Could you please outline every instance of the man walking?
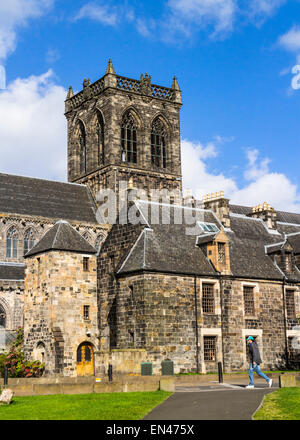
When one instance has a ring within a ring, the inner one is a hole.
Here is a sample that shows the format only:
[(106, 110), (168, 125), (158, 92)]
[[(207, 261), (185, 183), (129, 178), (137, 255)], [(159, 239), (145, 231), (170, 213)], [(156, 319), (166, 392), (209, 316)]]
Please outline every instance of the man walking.
[(249, 350), (250, 357), (249, 374), (249, 385), (245, 387), (248, 389), (254, 389), (253, 372), (255, 371), (257, 374), (265, 379), (270, 387), (272, 386), (272, 379), (268, 378), (260, 369), (260, 365), (262, 362), (260, 355), (258, 346), (253, 337), (249, 336), (247, 339), (247, 342)]

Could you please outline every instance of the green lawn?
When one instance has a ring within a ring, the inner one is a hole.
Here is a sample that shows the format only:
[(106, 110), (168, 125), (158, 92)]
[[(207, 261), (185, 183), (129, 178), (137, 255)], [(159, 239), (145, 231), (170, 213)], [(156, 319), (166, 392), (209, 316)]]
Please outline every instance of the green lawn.
[(98, 394), (57, 395), (47, 396), (14, 397), (13, 402), (8, 406), (0, 405), (0, 420), (137, 420), (141, 419), (156, 406), (173, 393), (162, 391), (149, 392), (116, 393)]
[(263, 404), (261, 408), (256, 412), (254, 416), (254, 420), (300, 420), (300, 388), (282, 388), (274, 392), (265, 396)]

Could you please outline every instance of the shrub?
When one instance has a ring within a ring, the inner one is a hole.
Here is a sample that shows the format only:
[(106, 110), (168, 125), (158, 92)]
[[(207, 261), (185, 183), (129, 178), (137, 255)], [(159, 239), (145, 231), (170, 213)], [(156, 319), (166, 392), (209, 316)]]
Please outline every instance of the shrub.
[[(44, 364), (38, 361), (27, 361), (24, 356), (23, 350), (24, 344), (24, 335), (23, 328), (19, 327), (17, 333), (15, 340), (11, 344), (8, 354), (1, 355), (4, 359), (3, 371), (5, 366), (8, 368), (9, 377), (13, 378), (20, 377), (39, 377), (43, 374), (44, 368)], [(1, 358), (0, 359), (0, 372), (1, 370)]]

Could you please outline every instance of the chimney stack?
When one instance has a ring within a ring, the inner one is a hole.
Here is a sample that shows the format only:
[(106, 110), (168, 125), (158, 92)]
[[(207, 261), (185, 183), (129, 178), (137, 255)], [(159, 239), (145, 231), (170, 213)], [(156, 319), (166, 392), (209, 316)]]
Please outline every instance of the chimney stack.
[(277, 214), (273, 207), (271, 207), (269, 203), (263, 202), (265, 203), (256, 206), (252, 208), (252, 212), (251, 217), (258, 218), (262, 219), (266, 225), (269, 229), (276, 229), (277, 227)]
[(203, 203), (204, 209), (209, 209), (213, 211), (216, 215), (225, 228), (230, 228), (230, 220), (229, 211), (230, 213), (229, 204), (229, 199), (224, 198), (224, 191), (217, 192), (203, 196)]

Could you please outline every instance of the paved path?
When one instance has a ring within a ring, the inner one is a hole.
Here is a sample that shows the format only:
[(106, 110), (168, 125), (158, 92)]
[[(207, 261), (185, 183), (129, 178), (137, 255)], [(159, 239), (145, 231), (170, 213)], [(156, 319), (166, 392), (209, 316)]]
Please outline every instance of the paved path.
[(265, 395), (276, 390), (276, 385), (271, 388), (266, 387), (265, 383), (256, 385), (255, 389), (244, 389), (245, 385), (231, 384), (225, 384), (221, 385), (214, 383), (209, 383), (202, 386), (192, 387), (177, 387), (176, 392), (165, 401), (152, 410), (143, 420), (251, 420), (254, 413), (260, 405)]

